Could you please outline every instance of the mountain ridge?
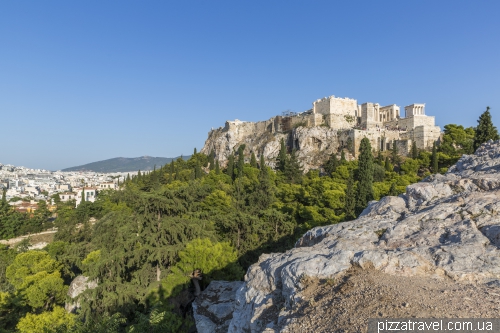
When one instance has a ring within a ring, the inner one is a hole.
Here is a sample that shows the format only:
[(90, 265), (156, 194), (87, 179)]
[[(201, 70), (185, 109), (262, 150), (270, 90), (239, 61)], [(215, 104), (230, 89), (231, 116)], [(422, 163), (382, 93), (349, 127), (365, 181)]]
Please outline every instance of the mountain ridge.
[(180, 156), (171, 158), (165, 157), (154, 157), (145, 155), (144, 156), (128, 158), (124, 157), (117, 157), (109, 159), (88, 163), (83, 165), (66, 168), (61, 170), (65, 172), (78, 171), (90, 171), (106, 173), (113, 172), (128, 172), (141, 170), (146, 171), (154, 170), (155, 164), (157, 168), (176, 160), (181, 157), (186, 160), (191, 156)]

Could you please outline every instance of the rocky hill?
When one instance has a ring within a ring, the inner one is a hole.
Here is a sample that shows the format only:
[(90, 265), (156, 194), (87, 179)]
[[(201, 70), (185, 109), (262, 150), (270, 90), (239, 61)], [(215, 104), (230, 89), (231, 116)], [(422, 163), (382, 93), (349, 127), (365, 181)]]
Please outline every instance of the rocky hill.
[[(132, 158), (127, 158), (119, 157), (96, 162), (89, 163), (84, 165), (67, 168), (61, 171), (92, 171), (100, 173), (120, 172), (139, 171), (137, 170), (148, 171), (153, 170), (155, 165), (158, 168), (180, 157), (171, 158), (143, 156), (140, 157)], [(184, 159), (189, 159), (190, 156), (183, 156)]]
[(357, 220), (313, 229), (304, 234), (291, 251), (263, 255), (248, 269), (244, 282), (227, 284), (223, 282), (211, 285), (194, 303), (198, 332), (329, 332), (366, 327), (366, 319), (372, 317), (435, 317), (499, 317), (500, 274), (500, 141), (484, 143), (473, 155), (465, 155), (444, 175), (434, 175), (417, 184), (408, 186), (405, 194), (395, 197), (385, 197), (369, 205)]
[(235, 152), (241, 144), (245, 144), (245, 156), (248, 161), (252, 152), (257, 156), (263, 154), (267, 165), (274, 167), (275, 161), (280, 149), (280, 143), (283, 138), (288, 147), (301, 147), (297, 151), (297, 156), (303, 167), (306, 172), (310, 169), (315, 169), (319, 168), (332, 152), (338, 153), (342, 147), (347, 145), (349, 133), (345, 131), (341, 131), (323, 126), (310, 127), (300, 126), (294, 128), (287, 132), (274, 133), (264, 130), (258, 126), (262, 123), (243, 122), (239, 121), (230, 122), (228, 121), (225, 126), (211, 131), (201, 151), (202, 153), (209, 154), (212, 150), (216, 153), (216, 157), (221, 165), (225, 165), (230, 154)]

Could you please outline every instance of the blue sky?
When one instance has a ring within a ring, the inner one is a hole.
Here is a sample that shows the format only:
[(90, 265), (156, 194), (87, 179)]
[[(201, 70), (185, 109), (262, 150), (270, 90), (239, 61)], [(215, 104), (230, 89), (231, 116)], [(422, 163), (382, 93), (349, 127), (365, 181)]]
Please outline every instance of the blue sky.
[(304, 111), (318, 98), (331, 95), (354, 98), (360, 103), (371, 102), (404, 106), (413, 103), (426, 103), (426, 114), (435, 116), (440, 127), (451, 122), (473, 127), (487, 105), (491, 107), (494, 123), (500, 128), (500, 1), (257, 1), (0, 1), (0, 115), (2, 144), (0, 162), (54, 170), (115, 157), (135, 157), (145, 155), (169, 157), (192, 153), (194, 147), (201, 148), (211, 127), (223, 126), (225, 121), (235, 119), (255, 121), (267, 119), (285, 110)]

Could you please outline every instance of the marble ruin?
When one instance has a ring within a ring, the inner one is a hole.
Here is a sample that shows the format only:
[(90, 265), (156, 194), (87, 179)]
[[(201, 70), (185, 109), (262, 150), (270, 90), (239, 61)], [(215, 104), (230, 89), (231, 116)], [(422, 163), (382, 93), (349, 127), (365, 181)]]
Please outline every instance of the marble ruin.
[[(361, 139), (365, 137), (369, 138), (374, 149), (383, 151), (391, 149), (395, 141), (398, 146), (400, 154), (407, 155), (415, 141), (418, 149), (428, 149), (441, 137), (441, 129), (435, 125), (435, 117), (425, 115), (425, 104), (412, 104), (404, 107), (405, 116), (401, 118), (400, 107), (394, 104), (386, 106), (381, 106), (377, 103), (368, 103), (358, 104), (356, 99), (334, 97), (334, 95), (313, 101), (311, 110), (300, 113), (286, 113), (281, 116), (277, 116), (266, 121), (254, 123), (258, 130), (267, 130), (272, 133), (289, 131), (298, 126), (325, 126), (347, 133), (342, 133), (346, 139), (342, 144), (346, 149), (348, 144), (353, 144), (353, 155), (357, 155)], [(225, 123), (226, 127), (232, 124), (236, 125), (239, 121)], [(293, 145), (296, 150), (301, 148)]]

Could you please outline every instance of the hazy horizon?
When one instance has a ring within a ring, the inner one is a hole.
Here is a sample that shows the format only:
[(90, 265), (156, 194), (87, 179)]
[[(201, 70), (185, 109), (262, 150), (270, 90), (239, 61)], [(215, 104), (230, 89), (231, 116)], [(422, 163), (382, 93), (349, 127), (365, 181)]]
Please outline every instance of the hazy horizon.
[(313, 100), (332, 95), (357, 99), (358, 103), (371, 102), (403, 106), (415, 103), (426, 103), (426, 114), (436, 117), (436, 124), (442, 127), (450, 123), (473, 127), (481, 113), (490, 105), (495, 126), (500, 126), (500, 97), (497, 91), (500, 83), (499, 42), (500, 23), (496, 17), (500, 3), (485, 1), (459, 3), (455, 1), (383, 2), (362, 1), (338, 3), (327, 1), (303, 2), (294, 1), (212, 2), (191, 1), (179, 2), (151, 1), (147, 3), (89, 1), (82, 3), (53, 1), (49, 2), (0, 2), (0, 105), (4, 143), (0, 156), (0, 163), (51, 170), (57, 170), (121, 156), (126, 157), (152, 156), (171, 157), (191, 154), (194, 148), (201, 149), (211, 128), (223, 126), (225, 121), (237, 119), (251, 121), (266, 120), (286, 110), (299, 112), (310, 109)]

